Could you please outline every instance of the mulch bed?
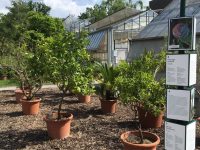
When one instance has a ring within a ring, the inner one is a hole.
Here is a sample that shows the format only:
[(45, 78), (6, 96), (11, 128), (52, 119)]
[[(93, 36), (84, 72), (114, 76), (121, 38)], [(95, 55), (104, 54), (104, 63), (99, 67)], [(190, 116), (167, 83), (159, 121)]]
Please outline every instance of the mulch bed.
[[(44, 89), (38, 94), (44, 99), (41, 104), (41, 108), (39, 114), (35, 116), (27, 116), (23, 115), (21, 109), (21, 105), (16, 103), (14, 93), (14, 91), (4, 91), (0, 92), (0, 149), (46, 149), (56, 149), (79, 150), (119, 150), (123, 149), (123, 145), (121, 143), (119, 139), (120, 134), (125, 131), (132, 130), (137, 130), (137, 123), (133, 121), (134, 117), (134, 112), (132, 112), (129, 106), (125, 106), (119, 103), (116, 115), (106, 115), (101, 112), (100, 106), (100, 102), (96, 96), (92, 97), (91, 103), (87, 104), (78, 103), (77, 97), (71, 96), (66, 96), (63, 106), (63, 110), (71, 113), (75, 116), (71, 125), (71, 136), (64, 140), (52, 140), (48, 137), (46, 129), (46, 125), (43, 119), (43, 115), (57, 109), (58, 105), (58, 101), (60, 96), (60, 92), (55, 89)], [(161, 142), (159, 146), (158, 145), (158, 150), (164, 150), (164, 127), (163, 127), (159, 129), (149, 129), (147, 130), (157, 134), (161, 138)], [(200, 128), (197, 124), (197, 144), (196, 148), (200, 150)]]

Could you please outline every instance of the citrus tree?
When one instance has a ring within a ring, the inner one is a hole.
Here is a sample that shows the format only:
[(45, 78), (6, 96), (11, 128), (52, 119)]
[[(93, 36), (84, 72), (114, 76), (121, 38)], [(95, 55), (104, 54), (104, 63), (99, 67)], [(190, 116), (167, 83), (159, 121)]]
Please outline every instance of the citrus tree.
[(57, 84), (58, 88), (62, 91), (62, 98), (59, 105), (58, 114), (58, 119), (60, 119), (61, 118), (60, 113), (63, 100), (65, 95), (66, 95), (67, 91), (73, 91), (77, 85), (77, 77), (81, 77), (79, 76), (83, 74), (83, 67), (87, 67), (87, 63), (89, 62), (90, 58), (86, 50), (86, 45), (88, 44), (88, 40), (86, 39), (87, 35), (86, 32), (82, 32), (78, 34), (72, 32), (64, 31), (63, 32), (54, 36), (48, 38), (47, 37), (45, 41), (41, 46), (41, 58), (39, 59), (42, 59), (46, 67), (46, 76), (47, 80), (53, 82), (51, 83)]

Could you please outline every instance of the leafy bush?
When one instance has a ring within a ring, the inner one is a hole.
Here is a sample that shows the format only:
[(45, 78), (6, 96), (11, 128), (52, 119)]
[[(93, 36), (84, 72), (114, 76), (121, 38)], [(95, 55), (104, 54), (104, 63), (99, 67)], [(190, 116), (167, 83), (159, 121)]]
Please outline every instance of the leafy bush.
[(75, 86), (73, 92), (78, 93), (76, 94), (86, 95), (90, 95), (94, 93), (95, 92), (93, 83), (94, 79), (93, 75), (94, 67), (90, 61), (88, 61), (83, 67), (82, 65), (81, 72), (78, 73), (75, 77)]
[(0, 77), (1, 79), (5, 77), (7, 77), (9, 79), (13, 79), (14, 77), (14, 70), (13, 72), (12, 67), (8, 66), (1, 66), (0, 69)]
[(158, 71), (164, 66), (165, 62), (165, 56), (163, 51), (156, 55), (151, 51), (147, 52), (146, 52), (141, 56), (131, 62), (131, 63), (124, 64), (122, 65), (127, 67), (126, 68), (119, 76), (116, 80), (117, 87), (120, 92), (120, 100), (125, 104), (130, 104), (134, 105), (138, 107), (142, 107), (146, 110), (152, 112), (155, 116), (159, 114), (160, 112), (164, 110), (165, 102), (165, 91), (164, 80), (159, 80), (158, 82), (155, 78), (155, 77)]
[(106, 100), (112, 100), (117, 99), (118, 95), (117, 90), (117, 88), (115, 84), (115, 80), (117, 76), (117, 72), (113, 66), (108, 66), (106, 63), (104, 64), (96, 62), (96, 67), (98, 73), (99, 71), (100, 77), (100, 81), (98, 89), (98, 93), (100, 94), (101, 98), (105, 99)]
[[(86, 46), (88, 42), (86, 38), (87, 37), (87, 33), (85, 32), (81, 32), (78, 36), (76, 33), (64, 31), (56, 35), (45, 39), (44, 43), (40, 45), (40, 60), (43, 60), (43, 68), (44, 66), (46, 80), (56, 84), (62, 93), (62, 98), (59, 104), (58, 115), (59, 113), (58, 119), (61, 119), (60, 113), (63, 100), (65, 95), (66, 95), (67, 91), (73, 91), (77, 90), (77, 86), (80, 86), (80, 82), (84, 81), (84, 75), (87, 75), (87, 70), (90, 74), (91, 71), (83, 68), (87, 66), (88, 62), (90, 61), (90, 57), (86, 50)], [(89, 78), (88, 80), (88, 84), (90, 82)]]

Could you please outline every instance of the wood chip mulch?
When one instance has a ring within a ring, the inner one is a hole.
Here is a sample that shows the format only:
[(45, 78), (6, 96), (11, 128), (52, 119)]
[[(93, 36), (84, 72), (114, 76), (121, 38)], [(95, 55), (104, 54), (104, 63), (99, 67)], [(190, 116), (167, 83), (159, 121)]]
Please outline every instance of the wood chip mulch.
[[(45, 122), (43, 120), (43, 116), (48, 113), (58, 108), (58, 103), (60, 96), (60, 92), (56, 89), (43, 89), (38, 96), (42, 97), (43, 101), (41, 102), (40, 113), (34, 116), (29, 116), (23, 115), (20, 104), (17, 104), (15, 98), (14, 91), (1, 91), (0, 94), (0, 149), (4, 150), (11, 149), (24, 149), (28, 150), (32, 149), (49, 150), (53, 149), (78, 150), (122, 150), (123, 146), (119, 139), (120, 134), (125, 131), (133, 130), (137, 130), (137, 124), (134, 120), (134, 114), (129, 106), (125, 106), (118, 102), (117, 113), (113, 115), (106, 115), (101, 112), (99, 99), (95, 96), (92, 97), (92, 101), (88, 104), (79, 103), (75, 96), (69, 96), (65, 97), (65, 100), (63, 105), (62, 110), (73, 114), (74, 116), (71, 126), (71, 136), (63, 140), (53, 140), (48, 137), (46, 126)], [(160, 150), (164, 150), (164, 125), (162, 128), (156, 129), (149, 129), (147, 130), (157, 134), (161, 138), (161, 142), (157, 149)], [(197, 123), (196, 148), (200, 150), (200, 127)]]

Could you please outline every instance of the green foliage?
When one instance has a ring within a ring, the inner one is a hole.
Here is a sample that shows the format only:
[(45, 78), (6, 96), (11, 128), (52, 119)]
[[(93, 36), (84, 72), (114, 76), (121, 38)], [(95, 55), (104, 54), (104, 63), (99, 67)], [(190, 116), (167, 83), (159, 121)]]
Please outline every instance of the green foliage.
[(3, 79), (3, 77), (7, 77), (9, 79), (13, 79), (14, 77), (14, 73), (11, 67), (7, 66), (0, 66), (0, 79)]
[(41, 13), (45, 15), (49, 15), (51, 8), (48, 6), (47, 6), (43, 3), (30, 1), (27, 3), (24, 4), (27, 5), (30, 11), (33, 11)]
[(143, 7), (143, 2), (140, 0), (135, 3), (133, 3), (130, 1), (128, 2), (124, 0), (103, 0), (101, 4), (97, 5), (99, 4), (94, 5), (92, 8), (86, 8), (86, 12), (80, 14), (79, 19), (90, 19), (91, 23), (93, 23), (102, 19), (109, 15), (110, 15), (126, 7), (130, 7), (135, 8), (139, 5), (142, 9)]
[(19, 85), (18, 81), (12, 79), (10, 80), (0, 80), (0, 88), (3, 87), (17, 86)]
[[(42, 14), (43, 16), (47, 16), (51, 8), (41, 3), (35, 3), (31, 1), (27, 2), (21, 0), (17, 1), (12, 1), (11, 6), (12, 7), (8, 7), (9, 11), (6, 15), (1, 15), (0, 20), (0, 55), (8, 55), (15, 49), (17, 44), (18, 45), (22, 42), (24, 38), (24, 34), (27, 30), (31, 30), (30, 27), (29, 28), (28, 27), (28, 23), (29, 27), (31, 23), (33, 27), (36, 23), (39, 27), (36, 30), (38, 30), (45, 23), (41, 22), (32, 22), (30, 18), (28, 19), (30, 16), (29, 12), (34, 11), (36, 15), (35, 14), (35, 18), (39, 16), (40, 17), (42, 16), (38, 14)], [(47, 23), (46, 26), (47, 27), (43, 27), (43, 29), (49, 27)], [(35, 30), (35, 29), (32, 28), (32, 30)], [(48, 32), (47, 30), (44, 31)]]
[(13, 53), (13, 59), (12, 68), (15, 72), (15, 76), (16, 78), (20, 83), (20, 87), (23, 91), (27, 99), (28, 100), (32, 100), (37, 92), (41, 87), (44, 80), (43, 79), (43, 74), (41, 66), (42, 66), (42, 61), (38, 59), (37, 55), (37, 51), (36, 51), (33, 53), (29, 48), (25, 42), (23, 42), (21, 46), (16, 49), (15, 50)]
[(45, 37), (53, 36), (63, 31), (64, 29), (64, 27), (61, 20), (56, 18), (53, 18), (49, 16), (45, 15), (44, 14), (33, 11), (29, 11), (31, 12), (28, 12), (27, 17), (27, 29), (28, 31), (32, 30), (36, 31), (40, 33), (43, 33)]
[(94, 79), (94, 67), (95, 67), (90, 60), (89, 58), (83, 65), (82, 63), (82, 67), (81, 70), (77, 75), (76, 77), (75, 75), (75, 83), (74, 92), (79, 94), (86, 95), (90, 95), (94, 93), (95, 92), (93, 83)]
[(92, 7), (94, 8), (86, 8), (86, 12), (82, 13), (79, 17), (79, 19), (86, 19), (91, 18), (91, 20), (90, 20), (92, 23), (102, 19), (106, 17), (107, 16), (106, 11), (106, 7), (102, 6), (104, 5), (99, 5), (97, 4)]
[(26, 2), (21, 0), (19, 1), (12, 1), (12, 5), (8, 8), (9, 10), (8, 14), (1, 16), (0, 25), (0, 46), (2, 47), (1, 52), (1, 57), (9, 57), (11, 61), (5, 63), (5, 61), (1, 61), (1, 64), (8, 66), (12, 66), (12, 68), (15, 72), (15, 77), (20, 83), (20, 85), (28, 100), (30, 100), (34, 97), (37, 92), (41, 87), (44, 81), (44, 77), (46, 69), (42, 59), (39, 59), (45, 55), (41, 53), (40, 47), (43, 43), (45, 38), (56, 35), (64, 30), (63, 24), (62, 24), (61, 20), (53, 18), (48, 15), (50, 8), (42, 3), (35, 3), (31, 1)]
[(91, 70), (89, 69), (82, 69), (87, 66), (87, 65), (90, 60), (90, 58), (86, 50), (86, 46), (88, 43), (87, 37), (87, 33), (85, 32), (81, 32), (77, 34), (73, 32), (64, 31), (57, 34), (57, 35), (45, 38), (45, 39), (42, 44), (39, 45), (40, 51), (39, 60), (43, 60), (43, 64), (41, 67), (44, 71), (45, 69), (45, 74), (46, 80), (51, 82), (55, 84), (57, 84), (58, 88), (63, 92), (62, 98), (59, 104), (58, 113), (58, 120), (61, 119), (60, 110), (61, 112), (62, 103), (65, 95), (67, 91), (76, 91), (80, 89), (78, 88), (85, 88), (84, 91), (79, 91), (87, 93), (90, 89), (89, 85), (90, 79), (88, 79), (88, 84), (84, 86), (84, 75), (86, 75), (90, 74)]
[(164, 109), (165, 103), (165, 90), (164, 81), (162, 80), (157, 81), (155, 78), (155, 74), (164, 66), (165, 62), (164, 52), (163, 51), (158, 54), (159, 55), (154, 54), (154, 52), (150, 51), (145, 51), (143, 55), (134, 60), (129, 64), (125, 64), (121, 65), (126, 67), (123, 71), (116, 80), (116, 84), (120, 92), (120, 97), (121, 101), (125, 104), (133, 104), (139, 107), (143, 107), (148, 111), (152, 112), (155, 116), (159, 114)]
[(74, 90), (75, 85), (76, 87), (76, 82), (78, 77), (82, 76), (83, 72), (83, 71), (82, 67), (86, 67), (84, 65), (88, 62), (90, 57), (89, 56), (85, 48), (88, 42), (86, 36), (87, 38), (87, 34), (84, 32), (80, 32), (79, 36), (72, 32), (67, 32), (63, 32), (52, 37), (46, 38), (44, 44), (40, 45), (41, 51), (41, 58), (44, 62), (46, 67), (46, 75), (48, 80), (58, 85), (59, 89), (64, 92), (68, 91), (69, 90)]
[(123, 0), (106, 0), (108, 1), (104, 1), (103, 0), (102, 5), (105, 5), (107, 8), (107, 14), (110, 15), (126, 7), (127, 6), (127, 2)]
[(96, 67), (98, 73), (99, 71), (100, 77), (100, 82), (101, 80), (100, 85), (98, 91), (100, 95), (103, 99), (110, 100), (116, 99), (118, 97), (117, 94), (117, 89), (115, 85), (115, 79), (117, 76), (117, 72), (113, 66), (109, 66), (106, 64), (104, 64), (96, 62)]

